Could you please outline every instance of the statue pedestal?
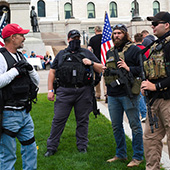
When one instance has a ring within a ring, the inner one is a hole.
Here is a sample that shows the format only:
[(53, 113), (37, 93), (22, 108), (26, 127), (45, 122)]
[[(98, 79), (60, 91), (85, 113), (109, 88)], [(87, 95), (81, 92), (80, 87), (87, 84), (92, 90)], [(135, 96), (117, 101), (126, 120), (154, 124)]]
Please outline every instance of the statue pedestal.
[(8, 2), (10, 5), (11, 15), (11, 19), (10, 23), (15, 23), (21, 26), (22, 28), (27, 29), (31, 29), (30, 18), (30, 11), (29, 6), (30, 8), (30, 1), (32, 0), (8, 0)]
[(24, 29), (30, 29), (30, 31), (29, 33), (25, 35), (26, 39), (24, 43), (24, 48), (22, 49), (25, 49), (29, 57), (31, 53), (31, 51), (35, 51), (35, 54), (39, 55), (43, 55), (44, 56), (46, 52), (45, 46), (43, 42), (41, 37), (41, 33), (39, 32), (37, 32), (33, 33), (32, 30), (30, 16), (30, 4), (31, 0), (8, 0), (8, 1), (10, 5), (11, 15), (11, 19), (10, 23), (15, 23), (19, 25)]
[(137, 16), (134, 16), (131, 21), (131, 22), (136, 21), (142, 21), (141, 17)]
[[(67, 39), (67, 35), (70, 30), (76, 29), (76, 30), (80, 31), (80, 25), (81, 21), (79, 19), (71, 18), (69, 19), (68, 19), (65, 25), (66, 31), (67, 34), (66, 33), (66, 38), (65, 43), (68, 44)], [(82, 36), (81, 37), (82, 39)]]

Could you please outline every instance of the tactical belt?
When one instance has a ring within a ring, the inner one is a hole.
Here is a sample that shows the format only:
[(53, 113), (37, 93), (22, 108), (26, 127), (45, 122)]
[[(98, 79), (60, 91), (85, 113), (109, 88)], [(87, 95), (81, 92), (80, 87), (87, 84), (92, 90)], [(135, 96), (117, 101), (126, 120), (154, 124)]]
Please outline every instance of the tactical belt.
[(17, 111), (21, 111), (25, 110), (25, 107), (20, 109), (10, 108), (4, 108), (4, 111), (12, 111), (16, 110)]
[(70, 85), (66, 84), (68, 85), (64, 84), (66, 85), (62, 84), (64, 85), (60, 85), (61, 87), (70, 88), (80, 88), (86, 86), (84, 85)]

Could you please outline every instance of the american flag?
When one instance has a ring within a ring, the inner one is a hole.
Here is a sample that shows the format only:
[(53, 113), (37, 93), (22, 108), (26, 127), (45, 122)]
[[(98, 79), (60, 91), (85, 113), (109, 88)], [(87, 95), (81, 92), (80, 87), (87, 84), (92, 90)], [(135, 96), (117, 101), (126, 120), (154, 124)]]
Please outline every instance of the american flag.
[(112, 30), (111, 27), (108, 16), (107, 11), (105, 14), (104, 26), (102, 35), (101, 48), (101, 60), (102, 64), (104, 64), (105, 66), (106, 60), (106, 54), (109, 49), (113, 46), (113, 43), (111, 39)]
[(2, 29), (7, 25), (5, 18), (6, 18), (6, 13), (4, 12), (0, 21), (0, 47), (3, 47), (4, 45), (4, 41), (3, 41), (1, 33), (2, 33)]

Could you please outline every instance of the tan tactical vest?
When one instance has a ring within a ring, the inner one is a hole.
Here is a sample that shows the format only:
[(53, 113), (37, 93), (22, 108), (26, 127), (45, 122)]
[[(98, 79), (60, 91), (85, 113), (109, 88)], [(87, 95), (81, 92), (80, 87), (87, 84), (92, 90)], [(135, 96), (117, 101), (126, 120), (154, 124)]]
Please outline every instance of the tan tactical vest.
[[(167, 72), (166, 74), (165, 66), (164, 55), (163, 48), (161, 48), (161, 50), (156, 49), (158, 48), (158, 44), (155, 43), (155, 45), (154, 43), (152, 47), (151, 45), (150, 52), (151, 56), (150, 57), (148, 60), (144, 61), (144, 69), (146, 73), (146, 77), (149, 79), (155, 79), (167, 77)], [(170, 41), (170, 36), (169, 36), (165, 38), (165, 43), (161, 45), (164, 45)]]
[[(113, 55), (113, 52), (106, 61), (106, 65), (107, 69), (115, 69), (117, 68), (116, 65), (115, 59)], [(123, 48), (122, 52), (120, 52), (118, 53), (119, 57), (123, 59), (124, 61), (124, 54), (130, 47), (131, 46), (135, 44), (133, 43), (127, 43)], [(111, 75), (107, 76), (104, 76), (105, 82), (107, 84), (109, 84), (117, 79), (118, 79), (118, 75)], [(112, 51), (114, 50), (114, 47), (113, 47), (109, 50)]]

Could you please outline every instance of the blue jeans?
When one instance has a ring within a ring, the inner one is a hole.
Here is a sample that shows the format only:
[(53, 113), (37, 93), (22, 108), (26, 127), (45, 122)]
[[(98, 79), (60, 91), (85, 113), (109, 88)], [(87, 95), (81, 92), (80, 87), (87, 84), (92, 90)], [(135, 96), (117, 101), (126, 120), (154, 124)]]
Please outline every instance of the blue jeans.
[(139, 107), (142, 119), (143, 118), (147, 117), (146, 116), (147, 109), (146, 108), (146, 103), (143, 95), (140, 93), (140, 102)]
[[(12, 110), (10, 111), (5, 110), (3, 113), (3, 122), (2, 124), (3, 128), (7, 129), (13, 132), (17, 133), (16, 136), (20, 142), (25, 141), (26, 141), (30, 139), (34, 136), (34, 125), (31, 117), (29, 113), (25, 113), (27, 112), (25, 110), (21, 111)], [(4, 133), (2, 133), (0, 140), (0, 170), (14, 170), (14, 165), (16, 161), (17, 157), (16, 156), (16, 138), (8, 135)], [(22, 158), (23, 170), (33, 170), (37, 169), (37, 150), (35, 140), (32, 144), (26, 145), (21, 145), (21, 152)]]
[(110, 116), (112, 123), (113, 132), (116, 142), (117, 145), (116, 150), (116, 156), (120, 158), (126, 158), (127, 156), (127, 151), (126, 147), (125, 134), (123, 126), (123, 118), (124, 110), (126, 114), (129, 121), (130, 126), (132, 130), (132, 142), (133, 154), (132, 159), (142, 160), (143, 158), (143, 141), (142, 136), (143, 134), (141, 124), (139, 117), (139, 102), (140, 96), (138, 96), (132, 97), (134, 98), (130, 100), (127, 96), (120, 97), (116, 97), (108, 96), (108, 107)]

